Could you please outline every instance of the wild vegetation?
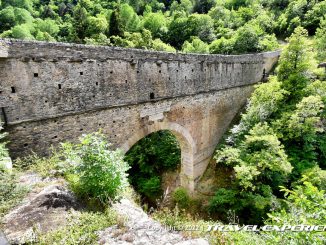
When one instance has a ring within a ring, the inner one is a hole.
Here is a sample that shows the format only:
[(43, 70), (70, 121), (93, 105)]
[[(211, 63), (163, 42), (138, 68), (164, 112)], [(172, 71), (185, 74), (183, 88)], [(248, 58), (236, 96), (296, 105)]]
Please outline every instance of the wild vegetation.
[(235, 54), (272, 50), (278, 47), (277, 38), (289, 37), (296, 27), (301, 26), (308, 30), (310, 35), (314, 35), (326, 10), (326, 2), (321, 0), (308, 1), (302, 0), (206, 0), (150, 0), (116, 0), (108, 1), (98, 0), (94, 1), (83, 0), (2, 0), (0, 4), (0, 37), (36, 40), (70, 42), (107, 45), (168, 51), (181, 50), (185, 52)]

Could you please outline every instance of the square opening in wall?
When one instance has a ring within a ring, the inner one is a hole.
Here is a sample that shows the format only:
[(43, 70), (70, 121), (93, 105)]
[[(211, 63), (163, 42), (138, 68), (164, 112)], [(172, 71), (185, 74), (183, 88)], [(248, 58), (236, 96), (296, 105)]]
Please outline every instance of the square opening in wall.
[(34, 73), (34, 77), (38, 77), (40, 75), (38, 73)]

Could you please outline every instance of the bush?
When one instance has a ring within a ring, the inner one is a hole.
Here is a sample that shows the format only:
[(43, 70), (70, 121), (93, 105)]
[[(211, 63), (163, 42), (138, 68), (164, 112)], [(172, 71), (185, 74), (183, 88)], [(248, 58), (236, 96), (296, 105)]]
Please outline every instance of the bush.
[[(325, 225), (326, 219), (326, 196), (324, 190), (320, 190), (309, 182), (305, 181), (302, 185), (298, 185), (294, 190), (289, 190), (283, 187), (282, 190), (285, 194), (287, 207), (269, 214), (268, 213), (269, 219), (265, 224), (277, 225), (281, 226), (285, 224), (296, 225)], [(321, 232), (273, 232), (266, 234), (267, 241), (271, 244), (276, 244), (280, 243), (285, 244), (325, 244), (326, 239)]]
[(129, 168), (126, 162), (123, 161), (123, 155), (120, 150), (113, 151), (109, 149), (110, 144), (105, 140), (104, 136), (99, 133), (94, 133), (80, 137), (80, 143), (74, 145), (69, 143), (63, 144), (64, 151), (67, 156), (67, 161), (71, 167), (70, 173), (67, 173), (67, 178), (72, 188), (79, 196), (97, 200), (104, 204), (111, 200), (118, 198), (128, 185), (127, 173), (126, 173)]
[(181, 209), (187, 209), (190, 205), (191, 200), (187, 191), (185, 188), (180, 187), (175, 190), (172, 197), (173, 198), (173, 202), (178, 205)]
[(161, 181), (160, 177), (156, 176), (155, 176), (148, 179), (144, 178), (139, 179), (139, 192), (143, 195), (144, 195), (150, 199), (150, 201), (155, 202), (158, 197), (162, 194), (161, 185)]

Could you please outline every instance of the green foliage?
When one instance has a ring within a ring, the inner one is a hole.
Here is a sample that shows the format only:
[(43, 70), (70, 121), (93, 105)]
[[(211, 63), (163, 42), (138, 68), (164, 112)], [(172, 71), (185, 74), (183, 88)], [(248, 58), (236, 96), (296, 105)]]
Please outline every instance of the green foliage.
[(185, 41), (185, 42), (182, 47), (182, 51), (186, 53), (208, 53), (209, 50), (208, 47), (207, 43), (204, 42), (199, 39), (200, 38), (195, 37), (193, 38), (192, 38), (191, 42)]
[(284, 182), (285, 177), (291, 172), (292, 167), (288, 160), (282, 145), (273, 131), (266, 123), (258, 123), (250, 130), (241, 143), (235, 147), (230, 146), (226, 146), (217, 151), (215, 158), (217, 163), (232, 167), (234, 172), (233, 181), (233, 189), (220, 189), (216, 192), (215, 197), (211, 200), (209, 208), (210, 212), (220, 214), (222, 219), (226, 220), (227, 215), (230, 210), (234, 211), (239, 217), (241, 223), (245, 217), (255, 222), (260, 222), (265, 215), (266, 211), (273, 205), (274, 198), (272, 192), (274, 187), (279, 185)]
[(3, 159), (3, 158), (8, 156), (8, 151), (5, 145), (4, 138), (6, 137), (6, 133), (3, 133), (1, 132), (3, 128), (2, 126), (2, 122), (0, 120), (0, 160)]
[(158, 51), (173, 52), (177, 51), (174, 49), (176, 48), (174, 48), (168, 44), (165, 43), (159, 39), (154, 39), (156, 40), (153, 40), (151, 47), (151, 49)]
[(129, 150), (125, 157), (125, 161), (127, 161), (131, 167), (129, 171), (130, 181), (137, 191), (148, 199), (152, 203), (162, 195), (161, 182), (161, 177), (162, 173), (168, 170), (174, 170), (179, 166), (180, 162), (181, 154), (179, 146), (174, 135), (168, 131), (158, 131), (142, 139)]
[(219, 39), (214, 41), (210, 44), (209, 49), (210, 53), (217, 54), (231, 54), (233, 53), (234, 41), (236, 40), (232, 39), (226, 39), (223, 37)]
[(35, 152), (23, 158), (19, 158), (14, 161), (14, 167), (21, 170), (22, 171), (30, 170), (34, 172), (36, 172), (41, 176), (45, 178), (48, 177), (57, 177), (64, 176), (64, 173), (71, 169), (66, 169), (67, 165), (63, 160), (64, 156), (63, 152), (59, 151), (52, 150), (52, 152), (51, 156), (47, 157), (42, 157), (38, 156)]
[[(302, 185), (298, 185), (293, 191), (285, 188), (280, 189), (285, 193), (286, 201), (286, 208), (268, 214), (269, 220), (265, 223), (281, 226), (285, 224), (298, 225), (298, 224), (311, 225), (324, 225), (326, 221), (326, 196), (324, 190), (320, 190), (309, 182), (305, 181)], [(325, 244), (325, 237), (319, 232), (269, 232), (266, 236), (268, 242), (272, 244), (278, 243), (291, 244)]]
[(18, 184), (18, 180), (16, 174), (10, 170), (6, 169), (5, 167), (0, 164), (0, 218), (2, 218), (7, 212), (21, 201), (28, 191), (28, 189)]
[[(225, 54), (235, 54), (273, 50), (278, 47), (274, 33), (281, 37), (290, 35), (296, 27), (301, 25), (307, 28), (310, 34), (314, 33), (320, 24), (326, 5), (324, 1), (314, 1), (308, 4), (304, 1), (279, 2), (275, 0), (271, 3), (264, 0), (230, 0), (226, 1), (212, 0), (199, 1), (189, 0), (172, 1), (164, 0), (147, 1), (149, 0), (95, 1), (55, 0), (51, 1), (35, 0), (22, 0), (10, 1), (4, 0), (0, 6), (0, 36), (4, 37), (35, 40), (75, 42), (98, 45), (120, 45), (124, 47), (130, 47), (160, 50), (166, 50), (161, 47), (168, 43), (175, 49), (202, 52), (209, 52)], [(126, 32), (137, 37), (143, 33), (146, 28), (154, 40), (158, 38), (162, 44), (153, 47), (152, 42), (145, 42), (146, 45), (129, 45), (130, 37)], [(210, 46), (209, 50), (190, 46), (196, 46), (192, 41), (198, 39)], [(45, 21), (43, 27), (39, 30), (40, 20)], [(52, 31), (44, 31), (45, 26), (49, 26)], [(190, 47), (184, 49), (184, 44)], [(215, 42), (216, 37), (219, 41)]]
[(95, 16), (91, 16), (87, 18), (87, 29), (85, 30), (87, 34), (87, 36), (92, 36), (95, 34), (101, 34), (105, 33), (108, 28), (108, 22), (105, 16), (103, 15), (98, 14), (95, 18)]
[(120, 14), (119, 19), (121, 21), (121, 25), (122, 31), (127, 32), (134, 32), (139, 30), (140, 26), (140, 20), (138, 16), (134, 10), (130, 5), (126, 4), (122, 4), (121, 7), (119, 14)]
[(212, 42), (210, 46), (210, 53), (230, 54), (234, 54), (249, 53), (274, 50), (278, 47), (278, 44), (275, 35), (267, 35), (264, 31), (259, 25), (249, 23), (241, 27), (236, 31), (234, 37), (226, 39), (225, 37), (221, 37), (221, 38)]
[(239, 123), (231, 129), (223, 144), (219, 146), (215, 156), (216, 163), (226, 166), (232, 171), (230, 188), (218, 189), (215, 196), (210, 203), (209, 210), (225, 220), (227, 219), (227, 210), (233, 210), (239, 216), (239, 221), (250, 220), (260, 223), (270, 209), (278, 205), (281, 196), (279, 185), (295, 186), (303, 182), (299, 179), (305, 174), (316, 186), (325, 187), (325, 178), (324, 174), (326, 145), (325, 128), (325, 114), (326, 88), (323, 81), (314, 80), (310, 68), (313, 63), (312, 56), (306, 44), (307, 31), (298, 26), (289, 39), (289, 44), (282, 53), (276, 77), (272, 77), (269, 82), (257, 86)]
[(234, 126), (231, 130), (232, 134), (228, 137), (227, 141), (233, 143), (237, 143), (242, 140), (244, 135), (256, 124), (260, 122), (264, 122), (277, 113), (280, 109), (284, 101), (285, 97), (288, 93), (287, 91), (281, 88), (282, 84), (275, 77), (271, 77), (267, 83), (261, 84), (256, 86), (252, 96), (249, 100), (246, 110), (244, 114), (242, 114), (242, 118), (239, 124)]
[(181, 187), (179, 187), (173, 192), (172, 199), (175, 204), (178, 205), (179, 208), (184, 209), (188, 209), (190, 207), (191, 203), (191, 199), (186, 189)]
[(153, 203), (156, 201), (156, 198), (160, 197), (161, 193), (162, 195), (161, 184), (161, 178), (158, 176), (152, 176), (154, 177), (146, 178), (141, 178), (137, 179), (139, 190), (138, 188), (139, 193), (140, 193), (148, 197), (149, 201)]
[(255, 187), (259, 180), (263, 180), (272, 172), (277, 172), (282, 175), (286, 175), (291, 172), (292, 167), (287, 158), (282, 145), (273, 131), (266, 123), (263, 124), (259, 123), (252, 128), (246, 136), (243, 142), (236, 148), (228, 146), (218, 151), (215, 159), (218, 164), (225, 164), (234, 168), (236, 180), (241, 188), (255, 190)]
[(104, 213), (94, 212), (79, 212), (73, 211), (69, 216), (66, 224), (62, 226), (58, 229), (45, 234), (39, 237), (36, 243), (42, 245), (53, 244), (65, 244), (69, 245), (84, 244), (95, 244), (98, 240), (98, 232), (117, 223), (117, 216), (115, 212), (111, 209), (107, 209)]
[(307, 48), (306, 41), (307, 31), (301, 27), (297, 27), (291, 36), (288, 40), (290, 44), (288, 46), (281, 55), (278, 68), (278, 78), (283, 84), (284, 89), (291, 92), (292, 97), (300, 97), (300, 91), (307, 85), (307, 81), (306, 74), (309, 67), (309, 61), (310, 57)]
[(67, 177), (68, 181), (75, 192), (82, 197), (92, 199), (96, 199), (104, 204), (111, 200), (118, 198), (128, 185), (128, 181), (126, 172), (129, 168), (127, 164), (123, 160), (123, 156), (119, 149), (114, 151), (109, 149), (110, 145), (100, 133), (95, 133), (93, 134), (86, 135), (80, 138), (80, 143), (75, 145), (67, 143), (63, 144), (64, 152), (66, 156), (67, 160), (71, 167), (71, 170)]
[(320, 26), (317, 30), (316, 34), (316, 38), (317, 56), (318, 60), (322, 62), (322, 61), (326, 61), (326, 14), (320, 24)]
[(167, 27), (167, 21), (163, 13), (159, 12), (160, 13), (150, 13), (145, 16), (142, 22), (144, 28), (145, 28), (151, 32), (153, 37), (156, 38), (163, 38), (166, 34), (168, 30)]

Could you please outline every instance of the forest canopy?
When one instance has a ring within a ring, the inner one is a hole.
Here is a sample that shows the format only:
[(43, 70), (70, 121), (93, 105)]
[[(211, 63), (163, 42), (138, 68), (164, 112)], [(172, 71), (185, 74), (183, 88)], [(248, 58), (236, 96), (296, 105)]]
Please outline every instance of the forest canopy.
[(143, 0), (51, 0), (0, 0), (0, 37), (33, 40), (66, 42), (148, 49), (173, 52), (177, 50), (194, 53), (239, 54), (273, 50), (279, 47), (276, 39), (283, 39), (291, 35), (296, 27), (301, 26), (308, 30), (309, 35), (320, 34), (319, 29), (324, 29), (325, 21), (322, 21), (326, 12), (326, 1), (285, 0)]

